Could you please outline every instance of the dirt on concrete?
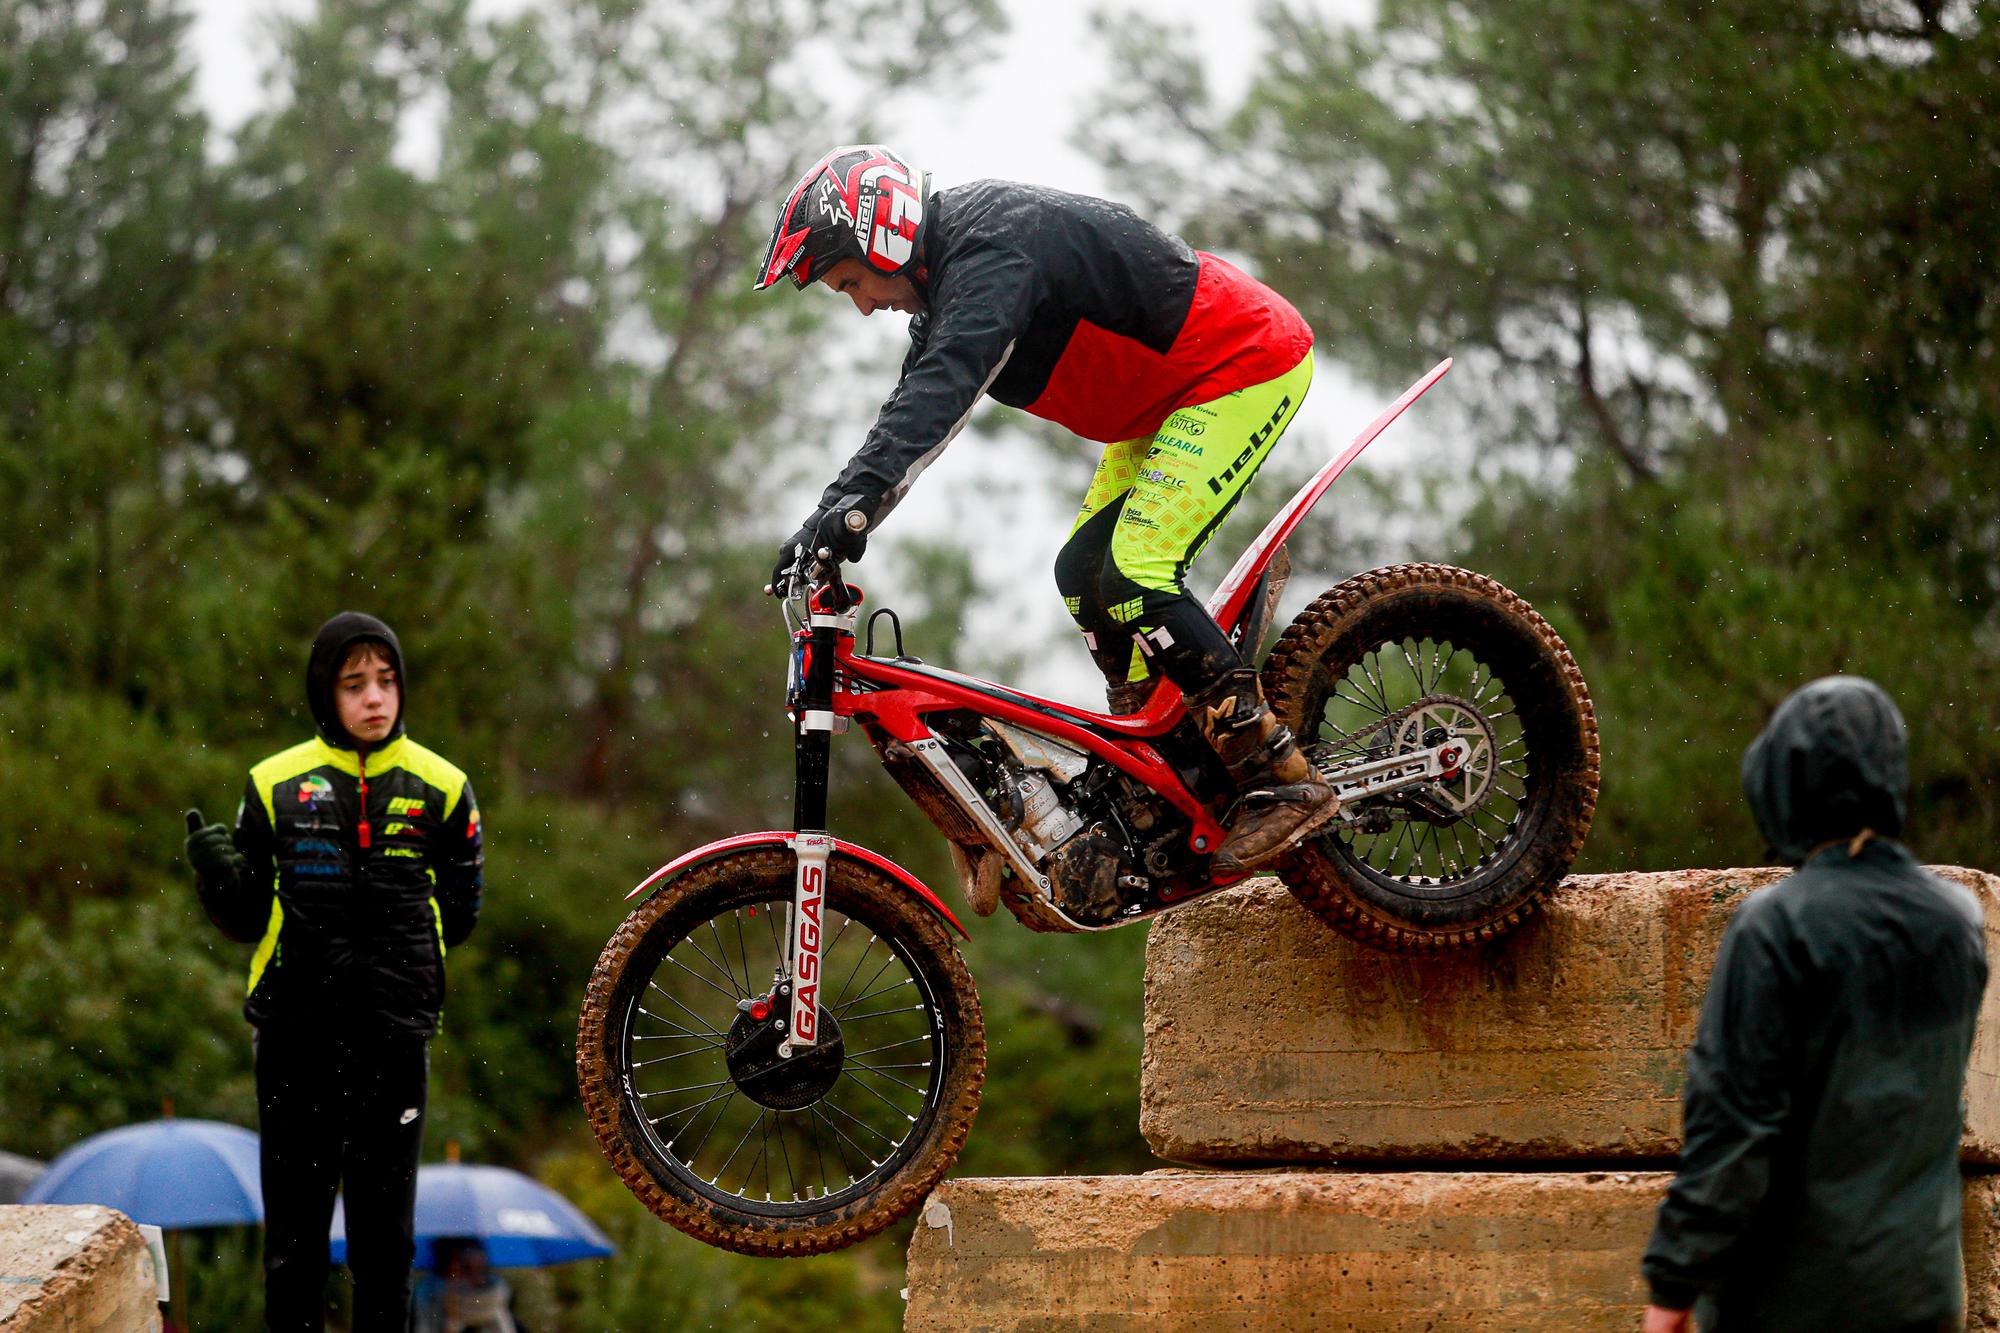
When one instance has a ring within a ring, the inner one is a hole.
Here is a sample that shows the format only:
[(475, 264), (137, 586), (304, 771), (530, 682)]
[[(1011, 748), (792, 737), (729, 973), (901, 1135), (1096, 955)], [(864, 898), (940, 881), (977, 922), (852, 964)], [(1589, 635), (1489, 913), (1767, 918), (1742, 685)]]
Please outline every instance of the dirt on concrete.
[[(1521, 930), (1485, 948), (1441, 955), (1388, 955), (1335, 934), (1297, 904), (1276, 880), (1255, 881), (1161, 918), (1152, 928), (1147, 957), (1141, 1129), (1154, 1151), (1166, 1160), (1191, 1163), (1478, 1162), (1670, 1162), (1678, 1148), (1682, 1071), (1723, 927), (1744, 896), (1785, 876), (1779, 868), (1571, 876)], [(1964, 1161), (2000, 1166), (2000, 986), (1989, 988), (1968, 1080)], [(2000, 958), (2000, 878), (1976, 870), (1936, 867), (1936, 872), (1970, 886), (1987, 904), (1988, 952)]]

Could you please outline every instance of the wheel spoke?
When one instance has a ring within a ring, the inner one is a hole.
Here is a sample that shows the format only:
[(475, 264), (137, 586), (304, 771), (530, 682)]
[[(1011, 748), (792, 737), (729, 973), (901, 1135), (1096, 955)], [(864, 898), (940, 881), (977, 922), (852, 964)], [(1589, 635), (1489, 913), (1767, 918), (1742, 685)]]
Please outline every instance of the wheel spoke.
[(693, 1056), (706, 1054), (712, 1050), (721, 1049), (720, 1044), (711, 1044), (705, 1047), (632, 1062), (632, 1068), (637, 1069), (683, 1059)]
[(893, 1014), (918, 1011), (923, 1010), (926, 1006), (920, 1003), (914, 1005), (867, 1013), (841, 1016), (843, 1024), (864, 1019), (885, 1017)]
[(891, 964), (897, 961), (895, 955), (891, 952), (863, 986), (864, 994), (852, 1000), (843, 1000), (846, 993), (845, 987), (835, 1001), (837, 1014), (843, 1009), (861, 1003), (871, 997), (893, 989), (898, 985), (907, 984), (908, 979), (877, 990), (869, 990)]
[(932, 1039), (929, 1033), (861, 1050), (848, 1052), (846, 1057), (850, 1060), (855, 1060), (863, 1056), (870, 1055), (920, 1042), (928, 1042)]
[(746, 1130), (728, 1156), (708, 1182), (712, 1185), (717, 1185), (723, 1175), (764, 1118), (760, 1107), (759, 1115)]
[(839, 994), (845, 994), (852, 981), (877, 941), (877, 937), (871, 935), (867, 944), (856, 958), (847, 978), (843, 983)]
[[(811, 1108), (815, 1118), (824, 1124), (835, 1135), (839, 1142), (854, 1149), (856, 1154), (873, 1169), (876, 1164), (873, 1158), (857, 1143), (842, 1131), (819, 1108), (827, 1103), (815, 1103)], [(842, 1168), (848, 1172), (852, 1185), (859, 1177), (847, 1160), (844, 1152), (840, 1153)]]
[(686, 1013), (710, 1036), (720, 1039), (725, 1035), (708, 1025), (702, 1017), (654, 981), (648, 981), (648, 987), (657, 992)]
[(723, 1035), (710, 1029), (700, 1032), (681, 1027), (673, 1021), (642, 1006), (637, 1006), (637, 1012), (674, 1030), (669, 1036), (675, 1039), (698, 1039), (711, 1041), (715, 1044), (719, 1044)]
[[(692, 1040), (699, 1041), (710, 1047), (719, 1047), (723, 1043), (706, 1034), (698, 1033), (683, 1029), (678, 1029), (674, 1032), (659, 1034), (634, 1034), (631, 1038), (633, 1042), (666, 1040), (683, 1041)], [(667, 1022), (641, 1007), (638, 1012), (659, 1022)]]
[[(898, 1142), (850, 1112), (841, 1107), (828, 1097), (815, 1104), (840, 1115), (857, 1127), (875, 1137), (880, 1139), (892, 1149), (896, 1146)], [(880, 1164), (874, 1158), (870, 1157), (871, 1166)]]
[[(666, 960), (705, 986), (723, 995), (733, 1003), (737, 999), (742, 997), (742, 991), (726, 991), (712, 980), (684, 964), (669, 953)], [(732, 987), (735, 982), (732, 977)]]
[(786, 1168), (789, 1182), (791, 1186), (791, 1197), (796, 1200), (799, 1195), (799, 1183), (785, 1141), (785, 1127), (783, 1121), (774, 1116), (777, 1121), (777, 1135), (781, 1156)]
[[(650, 1122), (656, 1126), (694, 1111), (698, 1111), (707, 1106), (736, 1095), (732, 1082), (727, 1092), (719, 1092), (695, 1106), (666, 1113)], [(640, 1094), (641, 1096), (650, 1095), (668, 1095), (668, 1091), (657, 1094)], [(669, 1090), (675, 1092), (688, 1091), (687, 1089)]]
[[(774, 959), (774, 972), (781, 973), (788, 967), (790, 955), (785, 942), (779, 938), (777, 926), (777, 911), (773, 907), (764, 913), (768, 935), (771, 942)], [(746, 951), (746, 969), (748, 956)]]
[[(887, 1073), (878, 1067), (850, 1061), (851, 1066), (856, 1069), (872, 1073), (879, 1077), (918, 1094), (922, 1095), (924, 1090), (902, 1079)], [(857, 1086), (868, 1087), (857, 1079)]]
[[(728, 952), (713, 917), (708, 923), (709, 932), (716, 945), (716, 959), (710, 959), (697, 940), (691, 936), (685, 941), (693, 950), (724, 973), (736, 998), (741, 998), (750, 994), (747, 985), (739, 989), (733, 968), (727, 965)], [(746, 966), (746, 983), (748, 975)]]

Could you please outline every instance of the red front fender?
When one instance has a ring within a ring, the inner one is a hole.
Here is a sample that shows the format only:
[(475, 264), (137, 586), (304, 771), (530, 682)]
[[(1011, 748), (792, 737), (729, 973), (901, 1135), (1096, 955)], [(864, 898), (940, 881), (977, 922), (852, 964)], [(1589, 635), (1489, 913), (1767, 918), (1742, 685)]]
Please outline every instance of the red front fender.
[[(731, 836), (690, 851), (656, 870), (625, 896), (629, 900), (662, 883), (683, 870), (740, 849), (763, 846), (790, 847), (794, 834), (787, 831), (765, 831)], [(835, 853), (852, 857), (882, 870), (923, 900), (963, 937), (969, 939), (969, 934), (948, 907), (915, 875), (880, 853), (840, 839), (834, 839)]]

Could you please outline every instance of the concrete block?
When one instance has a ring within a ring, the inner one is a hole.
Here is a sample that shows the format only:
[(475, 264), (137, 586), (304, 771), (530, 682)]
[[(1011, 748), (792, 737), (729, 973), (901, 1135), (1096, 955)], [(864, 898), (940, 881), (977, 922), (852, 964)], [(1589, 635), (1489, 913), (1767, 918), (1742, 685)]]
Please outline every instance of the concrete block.
[(1963, 1251), (1965, 1260), (1967, 1333), (2000, 1333), (2000, 1176), (1978, 1175), (1967, 1177), (1962, 1216)]
[[(1484, 949), (1433, 956), (1389, 955), (1350, 941), (1318, 922), (1274, 880), (1258, 880), (1162, 917), (1151, 928), (1146, 967), (1141, 1129), (1154, 1151), (1165, 1160), (1192, 1163), (1671, 1161), (1678, 1148), (1684, 1063), (1723, 928), (1742, 897), (1787, 873), (1773, 868), (1570, 877), (1522, 929)], [(1988, 989), (1969, 1079), (1965, 1162), (2000, 1166), (2000, 983)], [(1935, 866), (1937, 872), (1968, 885), (1987, 902), (1988, 955), (2000, 960), (2000, 878), (1978, 871)]]
[[(909, 1245), (906, 1333), (1172, 1333), (1210, 1329), (1262, 1333), (1345, 1330), (1351, 1333), (1490, 1333), (1587, 1333), (1636, 1329), (1647, 1295), (1638, 1267), (1668, 1173), (1360, 1173), (1325, 1171), (1204, 1173), (1165, 1171), (1130, 1177), (952, 1180), (935, 1191)], [(1967, 1179), (1968, 1328), (1980, 1333), (2000, 1329), (2000, 1185), (1990, 1176)]]
[(95, 1205), (0, 1206), (0, 1333), (151, 1333), (161, 1328), (153, 1258), (137, 1226), (120, 1212)]

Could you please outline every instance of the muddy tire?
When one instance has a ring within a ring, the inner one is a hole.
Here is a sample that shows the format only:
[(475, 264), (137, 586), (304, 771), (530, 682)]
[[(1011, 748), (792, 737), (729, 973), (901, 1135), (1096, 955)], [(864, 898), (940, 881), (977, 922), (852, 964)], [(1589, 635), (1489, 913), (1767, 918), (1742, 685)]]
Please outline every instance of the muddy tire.
[[(809, 1060), (762, 1060), (762, 1073), (741, 1062), (763, 1038), (747, 1009), (754, 998), (772, 999), (796, 862), (789, 848), (758, 846), (690, 868), (639, 904), (607, 944), (591, 977), (580, 1020), (577, 1057), (581, 1096), (601, 1149), (635, 1196), (663, 1220), (707, 1244), (760, 1256), (808, 1255), (842, 1248), (872, 1236), (918, 1207), (956, 1158), (976, 1116), (985, 1067), (984, 1025), (972, 979), (937, 913), (881, 870), (837, 853), (828, 866), (820, 1045)], [(845, 970), (847, 990), (833, 989)]]
[(1398, 751), (1395, 736), (1417, 737), (1432, 715), (1452, 724), (1492, 757), (1484, 788), (1466, 790), (1462, 807), (1404, 802), (1373, 831), (1342, 822), (1279, 861), (1278, 875), (1305, 905), (1335, 929), (1382, 949), (1409, 951), (1464, 948), (1495, 939), (1524, 921), (1569, 868), (1588, 833), (1596, 802), (1600, 758), (1595, 714), (1582, 675), (1561, 638), (1529, 604), (1493, 579), (1451, 566), (1409, 563), (1361, 573), (1318, 597), (1284, 632), (1263, 667), (1264, 687), (1274, 710), (1320, 766)]

